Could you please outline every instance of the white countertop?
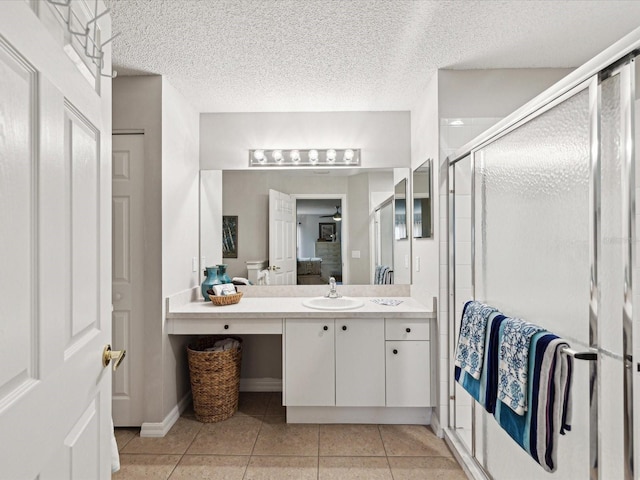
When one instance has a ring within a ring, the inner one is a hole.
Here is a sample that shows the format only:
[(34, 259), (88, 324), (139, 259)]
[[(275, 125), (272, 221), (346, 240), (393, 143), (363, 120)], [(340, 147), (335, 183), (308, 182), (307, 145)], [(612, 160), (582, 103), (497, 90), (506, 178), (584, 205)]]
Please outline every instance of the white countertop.
[[(167, 310), (167, 319), (173, 323), (180, 320), (197, 319), (262, 319), (303, 318), (378, 318), (382, 317), (436, 319), (433, 305), (427, 306), (411, 297), (356, 297), (364, 302), (363, 307), (347, 310), (320, 310), (307, 307), (303, 305), (303, 301), (313, 297), (250, 297), (244, 296), (237, 304), (222, 306), (217, 306), (203, 300), (193, 301), (179, 305), (171, 305)], [(383, 298), (403, 301), (399, 305), (395, 306), (380, 305), (370, 300), (374, 298)]]

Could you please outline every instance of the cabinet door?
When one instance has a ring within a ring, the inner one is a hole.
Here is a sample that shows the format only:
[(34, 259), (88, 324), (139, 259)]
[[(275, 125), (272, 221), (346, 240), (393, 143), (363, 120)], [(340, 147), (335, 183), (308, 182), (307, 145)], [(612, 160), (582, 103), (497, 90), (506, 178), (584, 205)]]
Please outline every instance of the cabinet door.
[(430, 341), (386, 341), (386, 405), (397, 407), (423, 407), (431, 405), (430, 392)]
[(286, 319), (285, 324), (285, 370), (284, 374), (285, 390), (285, 406), (335, 406), (335, 377), (334, 320), (310, 319)]
[(336, 406), (385, 406), (385, 400), (384, 319), (335, 319), (336, 335)]

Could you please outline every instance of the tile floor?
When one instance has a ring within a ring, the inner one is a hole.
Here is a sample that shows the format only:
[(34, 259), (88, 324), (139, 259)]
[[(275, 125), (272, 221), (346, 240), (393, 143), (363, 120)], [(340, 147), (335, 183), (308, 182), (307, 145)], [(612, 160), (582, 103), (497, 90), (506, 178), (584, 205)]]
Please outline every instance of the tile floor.
[(443, 441), (435, 436), (428, 427), (412, 425), (349, 425), (285, 424), (285, 411), (280, 393), (241, 393), (238, 413), (228, 420), (210, 425), (197, 422), (192, 411), (186, 411), (164, 438), (140, 438), (138, 429), (117, 428), (115, 433), (120, 452), (121, 470), (113, 476), (114, 480), (133, 479), (190, 479), (261, 480), (313, 479), (410, 480), (417, 479), (462, 480), (467, 478)]

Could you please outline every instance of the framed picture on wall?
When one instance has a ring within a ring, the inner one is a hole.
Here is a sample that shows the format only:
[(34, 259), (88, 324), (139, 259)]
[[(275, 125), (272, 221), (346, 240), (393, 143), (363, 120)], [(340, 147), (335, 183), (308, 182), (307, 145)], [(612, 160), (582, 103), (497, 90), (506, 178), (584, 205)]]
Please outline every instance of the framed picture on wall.
[(335, 237), (336, 231), (336, 223), (319, 223), (319, 235), (318, 239), (321, 241), (333, 241)]
[(238, 216), (223, 216), (222, 234), (223, 258), (238, 258)]

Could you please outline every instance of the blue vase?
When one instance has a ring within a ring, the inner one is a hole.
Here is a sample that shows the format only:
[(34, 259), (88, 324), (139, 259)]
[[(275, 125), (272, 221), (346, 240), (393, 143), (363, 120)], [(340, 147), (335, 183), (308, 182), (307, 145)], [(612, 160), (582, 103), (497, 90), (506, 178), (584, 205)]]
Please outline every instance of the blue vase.
[(218, 266), (217, 264), (218, 270), (218, 278), (220, 279), (221, 283), (232, 283), (232, 281), (228, 274), (226, 272), (227, 266), (229, 265), (225, 264), (219, 264)]
[(218, 266), (214, 266), (212, 267), (206, 267), (204, 273), (206, 276), (205, 280), (201, 283), (201, 292), (203, 297), (205, 301), (210, 301), (209, 295), (207, 292), (207, 290), (211, 289), (213, 285), (224, 283), (220, 279), (218, 275)]

